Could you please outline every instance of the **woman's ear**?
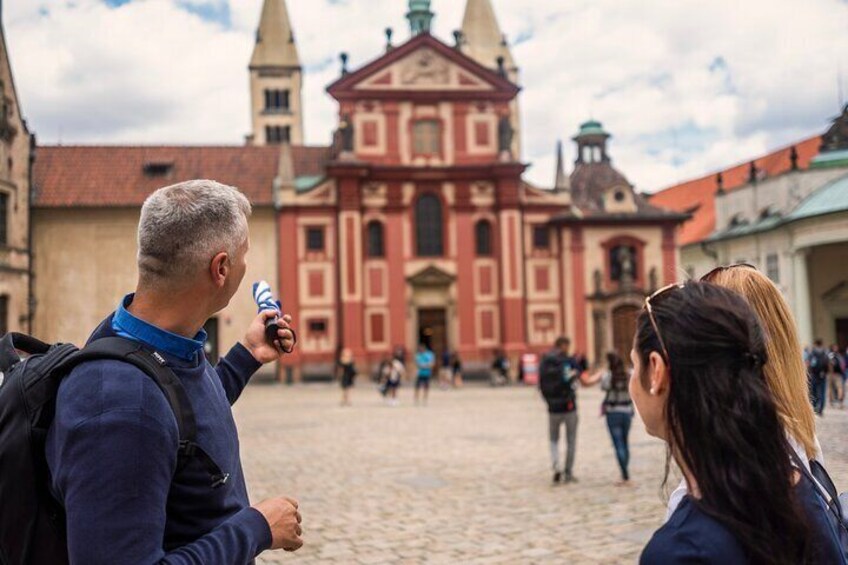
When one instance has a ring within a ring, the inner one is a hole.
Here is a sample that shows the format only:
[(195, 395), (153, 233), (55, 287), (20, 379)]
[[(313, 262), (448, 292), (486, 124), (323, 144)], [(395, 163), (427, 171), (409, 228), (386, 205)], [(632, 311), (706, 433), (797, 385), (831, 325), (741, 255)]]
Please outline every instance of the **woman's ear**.
[(664, 357), (655, 351), (649, 355), (650, 367), (650, 395), (660, 395), (667, 389), (669, 380), (669, 369)]
[(214, 256), (210, 264), (210, 273), (214, 285), (219, 288), (223, 287), (229, 274), (230, 266), (229, 255), (225, 252), (220, 252)]

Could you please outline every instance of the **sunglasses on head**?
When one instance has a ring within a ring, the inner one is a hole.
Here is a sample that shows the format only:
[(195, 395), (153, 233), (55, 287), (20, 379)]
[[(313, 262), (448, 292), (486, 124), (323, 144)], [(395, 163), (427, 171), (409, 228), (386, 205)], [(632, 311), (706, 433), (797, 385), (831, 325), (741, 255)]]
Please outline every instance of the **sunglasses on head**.
[(663, 356), (667, 364), (670, 366), (670, 358), (665, 343), (663, 339), (653, 312), (652, 303), (655, 299), (672, 290), (685, 287), (683, 283), (673, 283), (659, 289), (645, 298), (644, 306), (649, 318), (649, 320), (661, 346)]
[[(661, 346), (663, 356), (667, 364), (670, 366), (670, 358), (668, 352), (653, 311), (652, 302), (672, 289), (685, 287), (683, 283), (674, 283), (669, 285), (662, 287), (646, 298), (644, 306), (649, 318), (649, 320)], [(700, 282), (711, 282), (712, 278), (718, 273), (738, 268), (747, 268), (757, 270), (755, 266), (748, 263), (738, 263), (731, 265), (717, 267), (710, 271), (700, 278)]]

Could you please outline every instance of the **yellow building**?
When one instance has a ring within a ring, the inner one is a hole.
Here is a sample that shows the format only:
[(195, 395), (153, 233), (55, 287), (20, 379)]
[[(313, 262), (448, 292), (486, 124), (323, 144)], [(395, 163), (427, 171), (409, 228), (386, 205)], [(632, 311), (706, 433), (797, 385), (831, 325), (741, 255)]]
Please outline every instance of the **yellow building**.
[(30, 134), (23, 118), (12, 74), (5, 37), (5, 32), (0, 21), (0, 336), (7, 331), (26, 331), (30, 329), (32, 302), (30, 266), (30, 223), (29, 219), (30, 171), (34, 139)]

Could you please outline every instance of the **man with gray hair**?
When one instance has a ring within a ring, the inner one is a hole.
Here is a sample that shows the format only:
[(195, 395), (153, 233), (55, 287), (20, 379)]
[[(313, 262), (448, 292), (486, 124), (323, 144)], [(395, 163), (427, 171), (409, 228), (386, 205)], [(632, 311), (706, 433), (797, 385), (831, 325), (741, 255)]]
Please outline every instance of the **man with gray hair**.
[(197, 429), (188, 455), (176, 413), (153, 379), (131, 364), (113, 359), (83, 362), (64, 379), (58, 393), (55, 418), (48, 434), (46, 451), (52, 492), (65, 510), (70, 563), (103, 564), (123, 563), (248, 564), (264, 549), (297, 550), (302, 544), (298, 502), (285, 497), (273, 498), (250, 507), (240, 458), (238, 436), (231, 408), (255, 371), (293, 348), (295, 340), (288, 315), (279, 320), (278, 339), (272, 344), (265, 339), (265, 321), (279, 313), (265, 311), (254, 319), (243, 337), (213, 369), (203, 353), (205, 321), (228, 304), (245, 276), (250, 203), (237, 189), (210, 181), (196, 180), (161, 188), (147, 199), (142, 209), (138, 235), (138, 282), (136, 292), (125, 297), (116, 310), (94, 332), (89, 341), (117, 336), (139, 343), (172, 371), (184, 391)]

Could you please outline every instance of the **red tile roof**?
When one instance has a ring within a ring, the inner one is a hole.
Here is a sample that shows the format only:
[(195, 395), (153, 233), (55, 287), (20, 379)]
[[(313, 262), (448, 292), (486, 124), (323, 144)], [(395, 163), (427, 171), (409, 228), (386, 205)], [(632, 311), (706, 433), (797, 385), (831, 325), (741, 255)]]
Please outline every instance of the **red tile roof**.
[[(686, 245), (702, 241), (715, 230), (715, 195), (717, 191), (716, 177), (717, 171), (708, 175), (667, 188), (650, 196), (651, 204), (680, 212), (692, 212), (692, 219), (683, 224), (679, 239), (680, 245)], [(791, 145), (755, 159), (756, 167), (768, 177), (775, 176), (788, 171), (791, 166), (790, 157)], [(747, 184), (749, 176), (750, 160), (721, 171), (724, 189), (730, 191)], [(802, 169), (808, 168), (810, 162), (819, 152), (822, 137), (817, 135), (794, 144), (798, 153), (798, 166)]]
[[(42, 146), (37, 148), (34, 175), (35, 207), (98, 207), (141, 206), (147, 196), (160, 187), (195, 178), (207, 178), (238, 187), (256, 206), (271, 205), (273, 201), (272, 186), (279, 167), (279, 147), (271, 146)], [(322, 176), (329, 156), (328, 147), (293, 146), (292, 151), (296, 176)], [(171, 164), (170, 172), (163, 175), (152, 175), (145, 173), (145, 166)]]

